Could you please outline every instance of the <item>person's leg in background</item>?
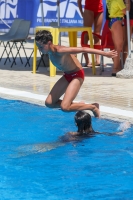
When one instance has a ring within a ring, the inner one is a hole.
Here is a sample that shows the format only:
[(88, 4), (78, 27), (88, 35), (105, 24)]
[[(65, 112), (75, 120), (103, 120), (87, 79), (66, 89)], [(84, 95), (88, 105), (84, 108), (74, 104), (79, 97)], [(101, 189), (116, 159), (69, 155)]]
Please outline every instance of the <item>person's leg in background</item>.
[(121, 53), (123, 49), (124, 37), (122, 23), (121, 25), (122, 21), (120, 20), (116, 21), (112, 24), (111, 30), (112, 36), (112, 38), (114, 43), (115, 49), (118, 53), (118, 56), (113, 59), (114, 63), (113, 69), (112, 71), (112, 75), (114, 75), (119, 71), (123, 68), (122, 67), (120, 61), (120, 53)]
[[(89, 10), (86, 10), (85, 8), (83, 16), (84, 26), (91, 27), (92, 27), (92, 26), (94, 22), (94, 12)], [(84, 54), (86, 65), (86, 66), (91, 67), (92, 65), (90, 61), (87, 53)], [(84, 38), (84, 44), (88, 44), (88, 40), (89, 40), (87, 33)]]
[[(127, 27), (125, 24), (124, 29), (124, 40), (123, 53), (123, 63), (125, 64), (126, 59), (128, 55), (128, 44), (127, 31)], [(131, 41), (131, 37), (133, 32), (133, 20), (130, 20), (130, 39)]]
[[(98, 34), (99, 35), (100, 35), (102, 27), (103, 17), (103, 12), (99, 12), (101, 13), (94, 13), (94, 33)], [(95, 63), (96, 61), (95, 65), (100, 65), (100, 57), (101, 56), (97, 55), (95, 57)], [(100, 41), (98, 37), (94, 36), (94, 44), (96, 45), (100, 45)]]

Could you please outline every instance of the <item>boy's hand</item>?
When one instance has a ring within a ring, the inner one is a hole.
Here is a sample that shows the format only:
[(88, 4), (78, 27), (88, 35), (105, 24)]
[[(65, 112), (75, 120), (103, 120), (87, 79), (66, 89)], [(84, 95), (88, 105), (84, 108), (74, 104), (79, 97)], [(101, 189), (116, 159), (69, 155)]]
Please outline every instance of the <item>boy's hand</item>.
[(118, 56), (118, 55), (117, 51), (113, 50), (111, 51), (105, 52), (105, 56), (109, 58), (113, 58), (117, 56)]
[(98, 103), (94, 103), (91, 105), (94, 105), (94, 109), (92, 111), (95, 117), (100, 118), (99, 104)]

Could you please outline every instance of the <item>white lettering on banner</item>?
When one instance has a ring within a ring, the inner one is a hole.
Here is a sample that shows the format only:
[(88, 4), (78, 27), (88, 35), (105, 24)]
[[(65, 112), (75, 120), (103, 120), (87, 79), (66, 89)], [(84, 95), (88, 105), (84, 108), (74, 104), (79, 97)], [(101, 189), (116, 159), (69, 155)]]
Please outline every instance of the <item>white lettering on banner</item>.
[(78, 20), (79, 25), (80, 24), (83, 24), (83, 20)]
[[(45, 18), (49, 10), (50, 11), (56, 11), (57, 9), (57, 0), (54, 0), (50, 1), (52, 0), (47, 0), (47, 3), (44, 2), (43, 5), (44, 16)], [(42, 16), (41, 13), (41, 5), (40, 3), (39, 8), (37, 13), (37, 17), (41, 17)], [(51, 3), (52, 1), (52, 5)]]
[[(15, 20), (5, 20), (3, 21), (7, 23), (11, 23)], [(1, 22), (0, 20), (0, 24), (3, 24), (2, 20)]]
[(42, 19), (41, 18), (37, 18), (37, 22), (41, 23), (42, 21)]
[(5, 15), (5, 8), (6, 10), (5, 5), (5, 0), (4, 0), (0, 2), (0, 18), (3, 19), (4, 19)]
[(77, 5), (75, 5), (77, 2), (77, 0), (70, 0), (66, 14), (66, 18), (74, 18), (77, 11), (77, 13), (78, 13), (80, 17), (82, 17), (80, 13), (80, 11)]
[[(60, 3), (60, 18), (64, 18), (65, 17), (65, 13), (67, 5), (67, 1)], [(57, 15), (56, 16), (57, 18)]]
[(5, 1), (7, 0), (2, 0), (0, 6), (0, 17), (3, 19), (9, 19), (12, 14), (13, 18), (16, 18), (17, 16), (17, 8), (18, 0), (9, 0)]
[[(78, 23), (79, 24), (83, 24), (83, 20), (79, 20), (69, 19), (60, 19), (60, 23), (64, 23), (69, 24), (73, 23), (74, 24)], [(44, 18), (44, 22), (47, 23), (54, 22), (58, 22), (58, 19), (56, 19)], [(37, 18), (37, 22), (41, 23), (42, 22), (42, 18)]]
[[(76, 13), (78, 13), (78, 14), (82, 19), (82, 17), (79, 10), (77, 3), (77, 0), (65, 0), (62, 2), (60, 2), (60, 18), (74, 18)], [(49, 11), (52, 12), (58, 11), (57, 10), (57, 0), (48, 0), (45, 2), (44, 0), (43, 4), (44, 16), (46, 18)], [(41, 5), (40, 3), (39, 8), (37, 13), (37, 17), (41, 17), (40, 18), (42, 17), (41, 12)], [(83, 0), (83, 3), (82, 3), (84, 6), (85, 0)], [(56, 16), (57, 18), (57, 13)]]
[[(49, 22), (47, 23), (53, 22), (57, 22), (58, 20), (57, 19), (53, 19), (45, 18), (44, 21), (45, 23)], [(37, 18), (37, 22), (41, 22), (40, 23), (42, 22), (42, 18)]]

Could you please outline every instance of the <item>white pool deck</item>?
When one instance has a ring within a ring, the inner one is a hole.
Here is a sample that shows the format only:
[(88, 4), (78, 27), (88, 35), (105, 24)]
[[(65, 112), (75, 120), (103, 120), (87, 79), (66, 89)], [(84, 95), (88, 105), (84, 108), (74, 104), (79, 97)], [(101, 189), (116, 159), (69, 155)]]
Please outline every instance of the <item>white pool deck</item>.
[[(112, 68), (112, 59), (104, 58), (104, 63), (107, 65), (104, 67), (105, 71), (100, 76), (100, 68), (96, 66), (96, 71), (97, 71), (96, 75), (92, 75), (92, 69), (84, 67), (85, 75), (85, 80), (83, 85), (78, 95), (75, 100), (78, 101), (83, 101), (88, 103), (92, 103), (96, 102), (100, 104), (101, 118), (110, 118), (116, 120), (127, 120), (133, 122), (133, 79), (122, 79), (111, 76)], [(31, 66), (24, 67), (26, 62), (24, 54), (21, 48), (21, 56), (24, 62), (22, 65), (18, 57), (16, 61), (18, 63), (11, 68), (11, 63), (8, 61), (5, 66), (4, 63), (6, 56), (6, 52), (0, 63), (0, 97), (10, 99), (16, 99), (37, 104), (44, 106), (45, 99), (50, 90), (55, 83), (61, 76), (63, 72), (57, 72), (57, 75), (54, 77), (50, 77), (48, 72), (47, 67), (45, 67), (41, 64), (36, 74), (32, 74), (32, 58), (30, 61)], [(33, 44), (29, 43), (25, 43), (25, 47), (28, 57), (33, 49)], [(61, 38), (62, 45), (68, 46), (69, 45), (67, 36)], [(3, 46), (1, 43), (0, 48), (0, 56), (3, 51)], [(78, 56), (79, 62), (81, 59), (81, 53)], [(80, 46), (80, 42), (78, 38), (78, 46)], [(16, 51), (14, 47), (14, 55)], [(39, 53), (38, 58), (39, 60)]]

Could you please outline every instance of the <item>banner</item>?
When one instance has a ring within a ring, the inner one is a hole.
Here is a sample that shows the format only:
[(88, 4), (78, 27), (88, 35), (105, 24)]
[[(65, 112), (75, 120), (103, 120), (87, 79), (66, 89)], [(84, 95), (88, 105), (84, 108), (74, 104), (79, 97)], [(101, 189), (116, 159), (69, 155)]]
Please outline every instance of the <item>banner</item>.
[[(12, 23), (15, 18), (25, 19), (26, 20), (30, 20), (31, 22), (31, 28), (35, 28), (37, 26), (42, 26), (42, 16), (40, 0), (0, 0), (0, 29), (5, 29), (8, 27), (4, 24), (6, 23), (11, 26)], [(77, 4), (77, 0), (60, 0), (60, 26), (83, 26), (83, 20), (81, 15)], [(58, 22), (57, 1), (58, 0), (43, 0), (44, 21), (44, 26), (49, 26), (51, 22), (57, 23)], [(82, 1), (83, 9), (85, 0)], [(107, 0), (104, 0), (104, 9), (105, 7), (105, 2)]]
[[(81, 15), (77, 4), (77, 0), (60, 0), (60, 25), (63, 26), (83, 26), (83, 20)], [(57, 4), (57, 0), (45, 0), (44, 2), (43, 0), (44, 16), (44, 22), (47, 27), (51, 22), (57, 22), (58, 20)], [(40, 13), (41, 15), (41, 8), (39, 8), (37, 14), (37, 22), (35, 23), (41, 22)], [(84, 2), (83, 0), (83, 4), (84, 6)]]

